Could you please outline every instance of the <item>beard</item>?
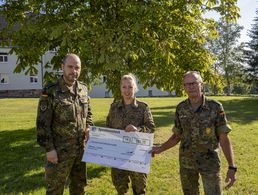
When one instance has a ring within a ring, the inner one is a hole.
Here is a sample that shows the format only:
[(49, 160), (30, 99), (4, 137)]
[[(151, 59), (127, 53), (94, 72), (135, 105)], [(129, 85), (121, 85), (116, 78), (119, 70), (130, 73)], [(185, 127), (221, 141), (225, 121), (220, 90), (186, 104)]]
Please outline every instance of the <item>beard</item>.
[(67, 80), (69, 82), (73, 82), (77, 81), (79, 76), (77, 75), (79, 74), (66, 74), (64, 73), (63, 75), (66, 81)]

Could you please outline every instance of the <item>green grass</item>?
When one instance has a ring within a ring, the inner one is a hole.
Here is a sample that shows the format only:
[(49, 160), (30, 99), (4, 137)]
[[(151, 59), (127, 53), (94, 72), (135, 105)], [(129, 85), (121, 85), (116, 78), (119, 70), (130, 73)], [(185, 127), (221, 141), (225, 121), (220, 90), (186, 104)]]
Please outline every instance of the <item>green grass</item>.
[[(35, 122), (38, 99), (0, 99), (0, 194), (45, 194), (44, 168), (44, 160), (45, 154), (41, 148), (36, 144), (36, 137)], [(258, 168), (258, 99), (254, 97), (213, 97), (223, 103), (228, 119), (233, 130), (230, 134), (235, 153), (235, 160), (238, 166), (237, 181), (233, 187), (223, 193), (229, 195), (234, 194), (253, 195), (258, 194), (258, 176), (257, 172)], [(153, 159), (151, 165), (151, 172), (148, 176), (148, 181), (147, 194), (160, 195), (173, 195), (182, 194), (179, 176), (178, 153), (178, 145), (174, 148), (169, 150)], [(171, 128), (173, 124), (175, 107), (184, 98), (144, 98), (143, 100), (149, 104), (151, 108), (157, 128), (155, 135), (155, 143), (163, 143), (171, 134)], [(87, 194), (116, 194), (113, 186), (111, 182), (110, 172), (110, 168), (92, 164), (88, 164), (88, 179)], [(92, 99), (92, 103), (95, 125), (101, 126), (105, 124), (105, 121), (112, 99)], [(222, 175), (224, 180), (227, 167), (227, 162), (221, 153), (222, 165)], [(68, 194), (67, 187), (64, 194)]]

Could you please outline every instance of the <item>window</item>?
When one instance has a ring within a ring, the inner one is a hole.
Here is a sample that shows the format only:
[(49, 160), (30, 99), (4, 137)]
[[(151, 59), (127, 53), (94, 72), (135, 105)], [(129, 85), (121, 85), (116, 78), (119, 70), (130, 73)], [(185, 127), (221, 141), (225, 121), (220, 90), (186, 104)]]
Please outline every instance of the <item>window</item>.
[(105, 98), (106, 98), (110, 97), (109, 92), (110, 91), (105, 91)]
[(152, 90), (148, 90), (148, 96), (151, 97), (153, 96), (153, 91)]
[(0, 63), (4, 63), (8, 62), (8, 54), (6, 53), (0, 53)]
[(38, 83), (38, 76), (30, 76), (30, 83)]
[(8, 74), (2, 73), (0, 73), (0, 84), (8, 84), (9, 82), (9, 78)]

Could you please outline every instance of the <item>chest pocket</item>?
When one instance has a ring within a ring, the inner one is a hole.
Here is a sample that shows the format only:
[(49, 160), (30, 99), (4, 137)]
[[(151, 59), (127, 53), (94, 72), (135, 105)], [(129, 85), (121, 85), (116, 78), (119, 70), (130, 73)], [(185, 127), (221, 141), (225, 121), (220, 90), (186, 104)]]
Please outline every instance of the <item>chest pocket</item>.
[(214, 127), (216, 117), (216, 113), (212, 111), (206, 111), (201, 114), (199, 119), (200, 127), (200, 137), (203, 142), (209, 142), (214, 139), (216, 138), (215, 125)]
[(55, 114), (55, 118), (58, 122), (62, 123), (73, 122), (75, 121), (75, 113), (74, 106), (73, 102), (69, 101), (66, 99), (62, 100), (57, 100)]
[(82, 111), (82, 117), (85, 118), (87, 117), (88, 112), (89, 104), (87, 100), (87, 98), (81, 98), (79, 99)]
[(131, 112), (130, 111), (127, 115), (126, 113), (126, 119), (125, 119), (127, 124), (125, 125), (127, 125), (131, 124), (137, 127), (143, 125), (144, 122), (143, 121), (144, 113), (140, 111), (135, 111)]
[(191, 120), (192, 116), (187, 113), (183, 112), (181, 113), (179, 113), (179, 118), (180, 124), (183, 129), (189, 129), (191, 126)]

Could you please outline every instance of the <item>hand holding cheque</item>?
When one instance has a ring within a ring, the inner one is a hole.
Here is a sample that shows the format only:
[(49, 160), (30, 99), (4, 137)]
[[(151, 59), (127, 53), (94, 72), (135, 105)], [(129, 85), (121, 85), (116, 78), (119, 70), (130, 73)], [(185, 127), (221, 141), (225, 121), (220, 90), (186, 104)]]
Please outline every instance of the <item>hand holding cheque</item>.
[(126, 132), (122, 130), (109, 128), (92, 126), (89, 133), (90, 134), (89, 139), (86, 146), (82, 161), (87, 162), (109, 166), (121, 169), (127, 170), (144, 173), (149, 173), (150, 169), (150, 165), (151, 155), (149, 152), (152, 148), (153, 144), (153, 134), (137, 132)]

